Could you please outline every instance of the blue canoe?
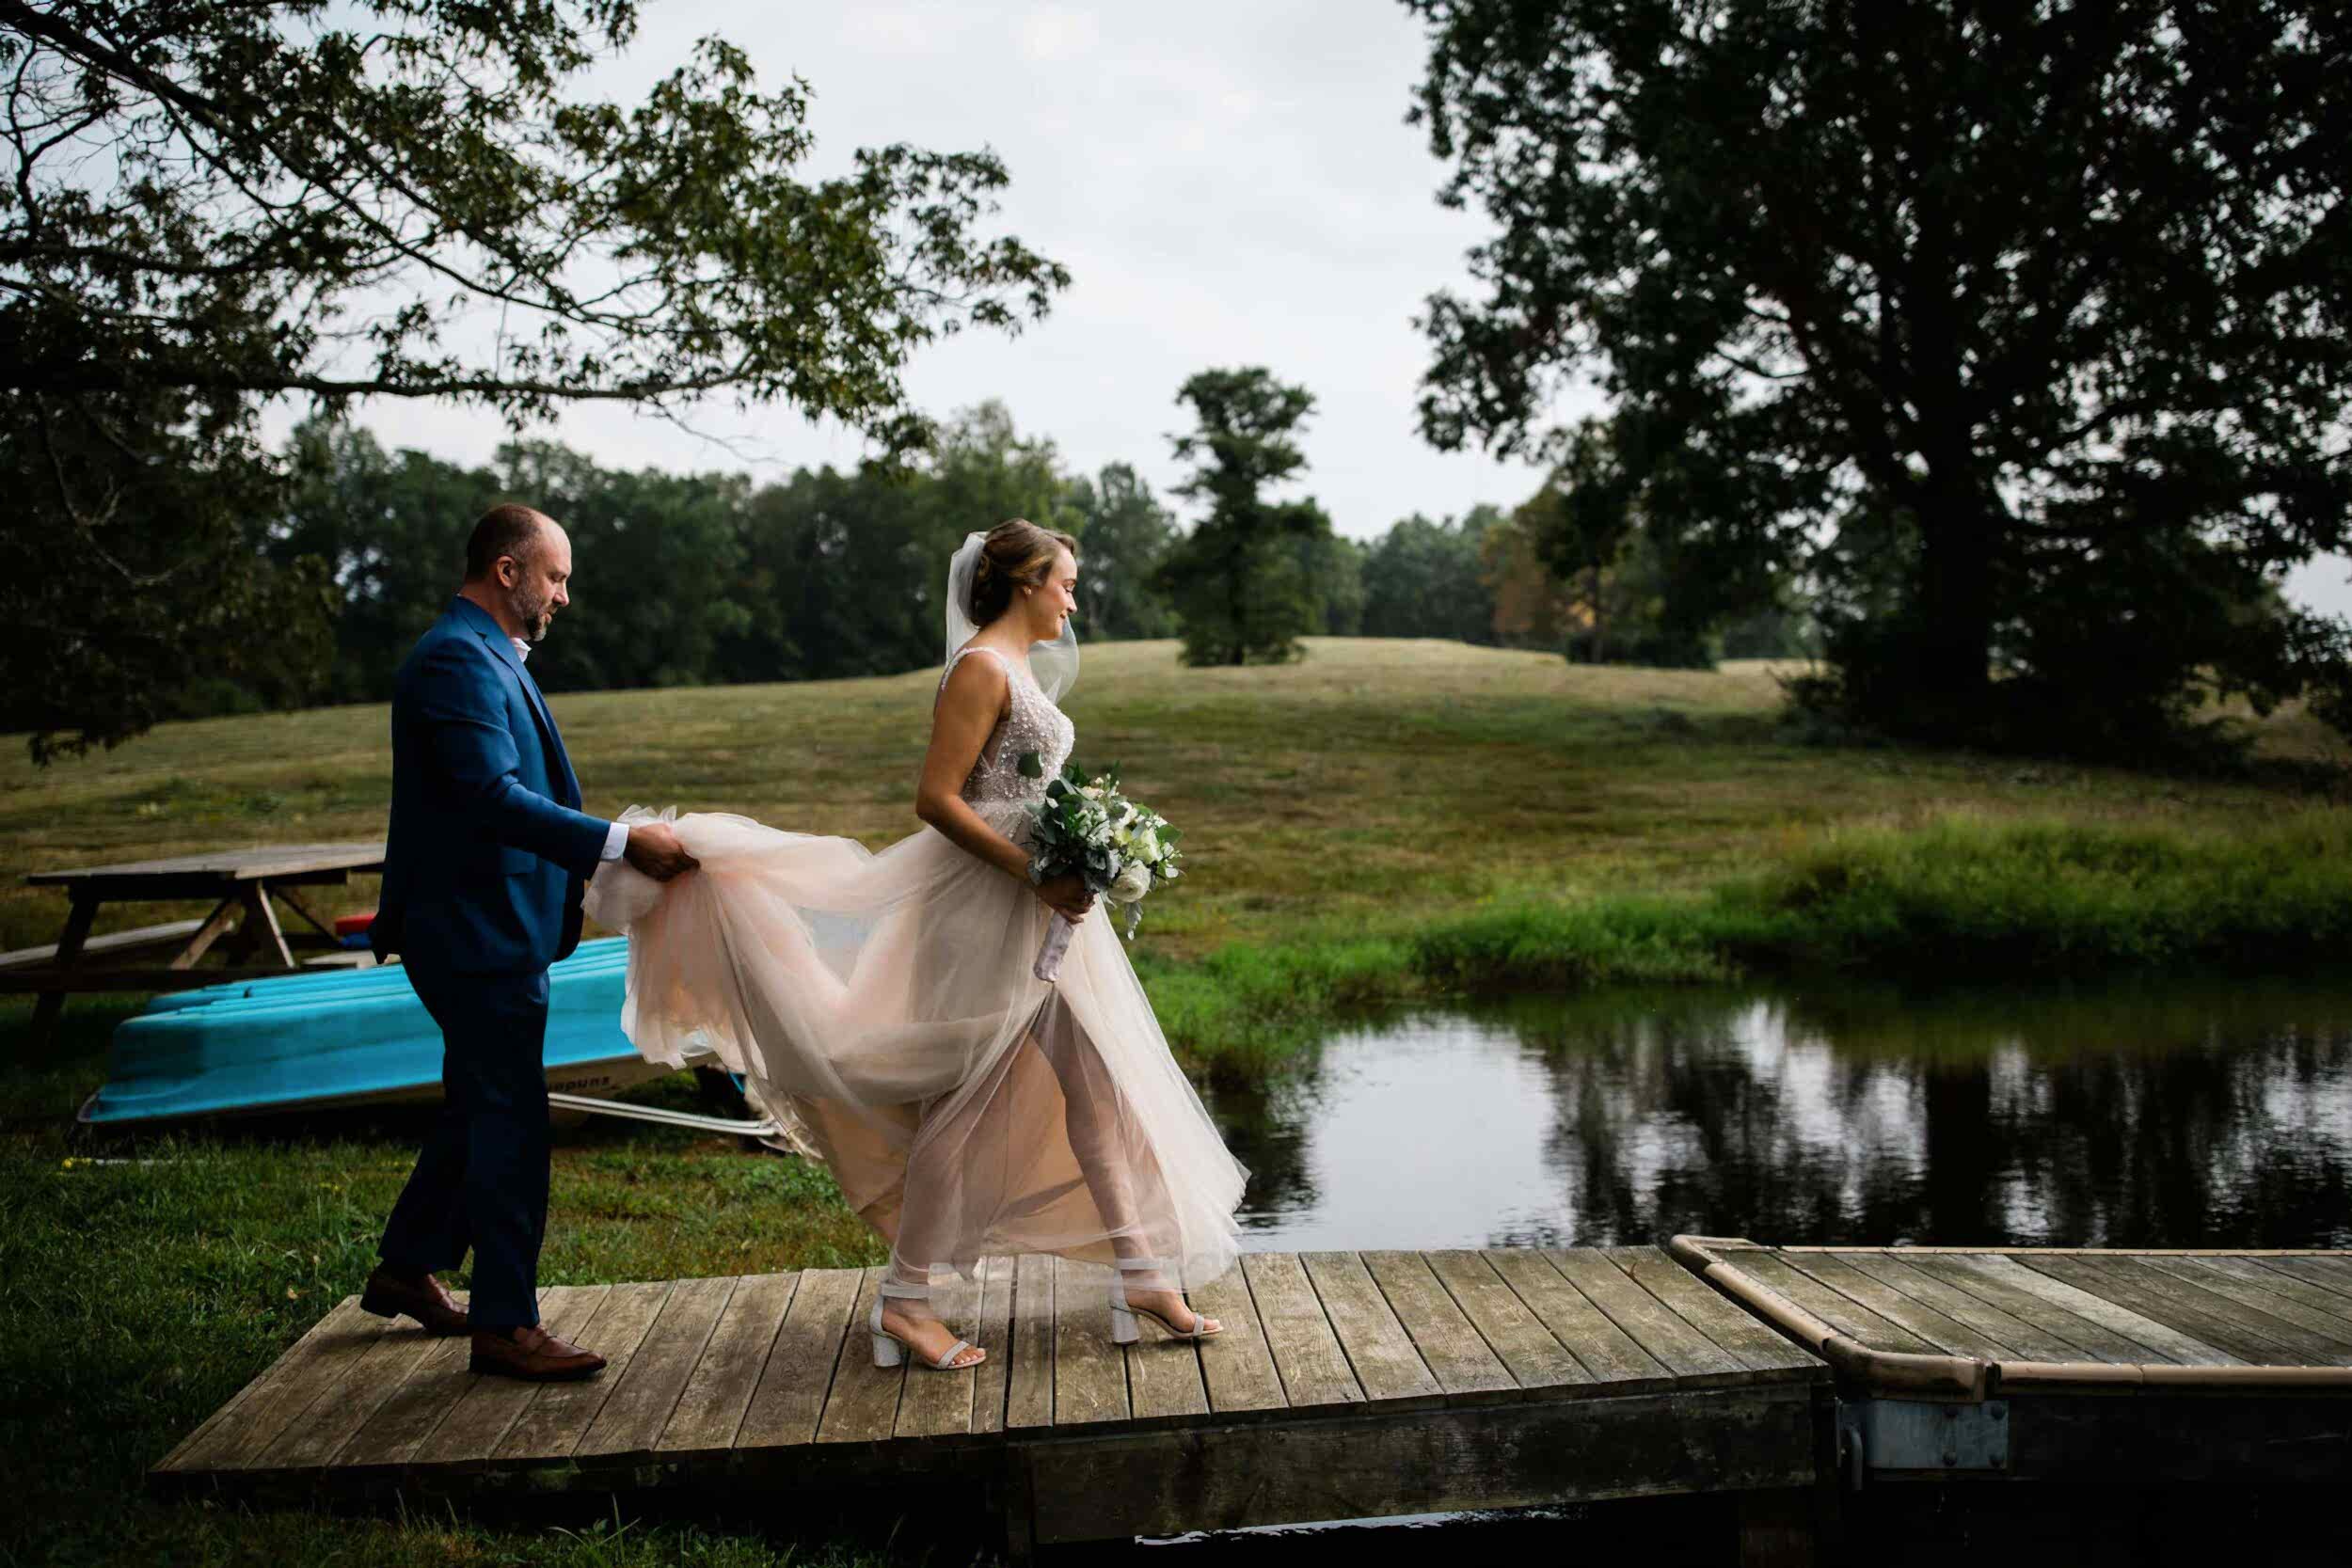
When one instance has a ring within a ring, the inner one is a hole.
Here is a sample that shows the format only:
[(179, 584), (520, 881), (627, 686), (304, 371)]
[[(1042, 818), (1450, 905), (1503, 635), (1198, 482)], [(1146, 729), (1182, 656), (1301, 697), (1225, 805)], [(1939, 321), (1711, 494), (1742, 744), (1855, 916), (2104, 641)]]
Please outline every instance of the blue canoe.
[[(442, 1037), (396, 965), (246, 981), (160, 995), (117, 1029), (110, 1045), (107, 1082), (80, 1110), (81, 1121), (102, 1127), (378, 1103), (437, 1101), (441, 1093)], [(545, 1059), (551, 1103), (564, 1110), (598, 1112), (755, 1136), (773, 1133), (772, 1122), (742, 1122), (604, 1101), (626, 1089), (665, 1075), (672, 1069), (641, 1058), (620, 1030), (627, 953), (625, 938), (583, 942), (571, 957), (552, 967)]]

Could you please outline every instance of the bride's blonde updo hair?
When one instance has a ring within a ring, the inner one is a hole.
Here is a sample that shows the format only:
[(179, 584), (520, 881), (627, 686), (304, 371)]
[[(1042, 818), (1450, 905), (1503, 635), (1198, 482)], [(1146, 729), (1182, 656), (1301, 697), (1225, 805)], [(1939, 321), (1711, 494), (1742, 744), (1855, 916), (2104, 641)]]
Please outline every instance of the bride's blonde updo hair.
[(1000, 523), (987, 533), (973, 573), (968, 610), (975, 626), (987, 626), (1006, 611), (1017, 588), (1041, 586), (1049, 578), (1057, 549), (1067, 548), (1075, 560), (1078, 541), (1070, 533), (1041, 528), (1025, 519), (1015, 518)]

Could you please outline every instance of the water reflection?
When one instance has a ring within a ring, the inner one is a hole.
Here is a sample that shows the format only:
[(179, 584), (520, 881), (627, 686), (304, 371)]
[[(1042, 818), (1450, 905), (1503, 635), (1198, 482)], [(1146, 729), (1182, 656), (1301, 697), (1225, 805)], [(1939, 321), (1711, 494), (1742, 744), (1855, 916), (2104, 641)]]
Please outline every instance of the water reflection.
[(1303, 1081), (1263, 1095), (1219, 1094), (1211, 1106), (1252, 1176), (1245, 1217), (1253, 1246), (1279, 1248), (1613, 1243), (1690, 1231), (1788, 1243), (2312, 1246), (2344, 1244), (2352, 1232), (2345, 1198), (2352, 1156), (2352, 988), (2336, 982), (2230, 980), (1925, 992), (1854, 986), (1610, 993), (1392, 1016), (1334, 1036)]

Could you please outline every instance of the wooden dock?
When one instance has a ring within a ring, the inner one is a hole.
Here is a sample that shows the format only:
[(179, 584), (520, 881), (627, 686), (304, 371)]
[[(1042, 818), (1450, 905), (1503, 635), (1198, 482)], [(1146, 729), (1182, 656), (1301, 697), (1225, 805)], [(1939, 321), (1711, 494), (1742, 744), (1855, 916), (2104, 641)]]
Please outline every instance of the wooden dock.
[(1671, 1254), (1720, 1291), (1828, 1362), (1836, 1371), (1836, 1463), (1849, 1490), (1879, 1481), (2002, 1479), (2106, 1484), (2169, 1482), (2343, 1484), (2352, 1471), (2352, 1257), (2328, 1252), (1903, 1247), (1769, 1247), (1744, 1240), (1676, 1237)]
[(1108, 1340), (1106, 1272), (1047, 1258), (992, 1259), (977, 1281), (941, 1291), (941, 1315), (991, 1355), (975, 1372), (874, 1369), (865, 1326), (880, 1271), (833, 1271), (551, 1289), (542, 1302), (548, 1326), (609, 1356), (606, 1373), (583, 1384), (532, 1386), (469, 1373), (466, 1344), (365, 1316), (350, 1297), (155, 1467), (154, 1482), (270, 1500), (755, 1481), (785, 1488), (919, 1475), (977, 1485), (993, 1497), (1016, 1558), (1035, 1544), (1205, 1528), (1677, 1493), (1785, 1494), (1817, 1477), (1830, 1368), (1705, 1285), (1659, 1248), (1257, 1254), (1192, 1298), (1227, 1331), (1197, 1345), (1157, 1336), (1122, 1349)]
[(364, 1316), (350, 1297), (156, 1466), (154, 1483), (255, 1498), (357, 1499), (716, 1484), (731, 1495), (919, 1481), (984, 1494), (1017, 1560), (1041, 1544), (1200, 1529), (1668, 1495), (1736, 1494), (1744, 1560), (1807, 1561), (1816, 1537), (1889, 1518), (1928, 1481), (2344, 1483), (2352, 1464), (2352, 1258), (2329, 1253), (1810, 1247), (1678, 1236), (1665, 1248), (1255, 1254), (1192, 1299), (1229, 1326), (1211, 1341), (1108, 1341), (1105, 1271), (1044, 1258), (999, 1259), (938, 1298), (943, 1317), (991, 1355), (975, 1372), (874, 1369), (864, 1326), (880, 1272), (841, 1270), (555, 1289), (544, 1294), (545, 1321), (611, 1358), (596, 1381), (535, 1386), (469, 1373), (466, 1343)]

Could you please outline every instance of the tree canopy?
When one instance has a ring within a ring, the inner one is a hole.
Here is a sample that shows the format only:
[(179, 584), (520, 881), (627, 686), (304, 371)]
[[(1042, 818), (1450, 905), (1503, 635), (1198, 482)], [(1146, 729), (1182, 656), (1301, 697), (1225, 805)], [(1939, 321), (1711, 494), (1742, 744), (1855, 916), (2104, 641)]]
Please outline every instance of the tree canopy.
[[(870, 462), (848, 472), (820, 467), (761, 485), (739, 474), (615, 470), (556, 442), (519, 439), (476, 468), (410, 451), (388, 452), (364, 429), (320, 419), (295, 432), (286, 519), (262, 545), (275, 560), (324, 562), (333, 602), (333, 658), (316, 696), (331, 701), (383, 701), (401, 657), (455, 592), (470, 523), (492, 499), (529, 495), (565, 526), (574, 540), (576, 609), (533, 657), (532, 668), (551, 691), (821, 679), (891, 673), (935, 664), (941, 657), (941, 601), (949, 557), (964, 533), (1017, 514), (1073, 531), (1081, 541), (1082, 636), (1093, 641), (1165, 635), (1170, 613), (1147, 585), (1173, 533), (1173, 520), (1129, 467), (1112, 464), (1094, 476), (1068, 472), (1051, 441), (1020, 436), (1004, 407), (992, 402), (944, 420), (930, 447), (904, 463)], [(217, 680), (198, 692), (196, 711), (247, 707), (266, 694)], [(1107, 594), (1089, 592), (1098, 573), (1120, 584)]]
[(2260, 705), (2308, 689), (2345, 716), (2347, 627), (2285, 610), (2274, 589), (2286, 566), (2344, 545), (2352, 495), (2344, 416), (2352, 381), (2352, 216), (2345, 208), (2352, 12), (2284, 0), (1874, 4), (1874, 0), (1406, 0), (1428, 26), (1431, 53), (1416, 112), (1452, 172), (1443, 199), (1484, 211), (1501, 231), (1471, 254), (1472, 291), (1434, 296), (1422, 324), (1434, 352), (1421, 415), (1433, 442), (1564, 457), (1576, 438), (1549, 422), (1556, 396), (1587, 378), (1613, 401), (1597, 489), (1650, 531), (1669, 592), (1723, 616), (1802, 565), (1823, 591), (1837, 701), (1879, 727), (1962, 738), (2137, 749), (2176, 733), (2200, 695), (2244, 691)]
[(1195, 429), (1172, 439), (1174, 456), (1197, 466), (1176, 493), (1207, 503), (1208, 514), (1182, 539), (1160, 566), (1158, 582), (1181, 619), (1186, 663), (1200, 665), (1287, 660), (1298, 657), (1298, 636), (1327, 629), (1318, 607), (1335, 585), (1360, 609), (1361, 590), (1345, 581), (1354, 562), (1334, 539), (1329, 517), (1312, 500), (1273, 501), (1263, 492), (1298, 476), (1307, 463), (1295, 438), (1315, 403), (1305, 388), (1281, 383), (1263, 366), (1200, 372), (1184, 382), (1178, 398), (1194, 411)]
[(0, 551), (0, 622), (11, 670), (37, 657), (72, 670), (55, 701), (13, 716), (36, 729), (35, 751), (119, 740), (168, 706), (168, 674), (264, 646), (299, 677), (320, 625), (314, 577), (262, 577), (246, 529), (268, 509), (275, 469), (252, 434), (267, 398), (443, 397), (525, 420), (580, 399), (621, 400), (670, 413), (714, 394), (840, 419), (890, 457), (922, 450), (930, 435), (899, 378), (914, 351), (966, 325), (1011, 330), (1042, 315), (1068, 273), (988, 223), (1008, 172), (992, 152), (862, 149), (843, 175), (810, 179), (809, 87), (796, 80), (765, 91), (740, 50), (708, 38), (636, 103), (599, 102), (570, 90), (590, 64), (635, 38), (634, 0), (523, 0), (494, 7), (405, 0), (247, 6), (222, 0), (0, 0), (0, 141), (11, 167), (0, 185), (0, 460), (18, 495)]

